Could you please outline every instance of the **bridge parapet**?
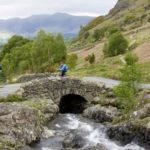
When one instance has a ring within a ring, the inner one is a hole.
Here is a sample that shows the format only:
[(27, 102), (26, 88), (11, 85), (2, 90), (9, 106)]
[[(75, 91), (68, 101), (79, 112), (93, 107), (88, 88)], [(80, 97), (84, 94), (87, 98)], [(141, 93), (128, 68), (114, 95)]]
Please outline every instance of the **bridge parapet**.
[(105, 89), (105, 86), (102, 84), (96, 84), (81, 80), (81, 79), (76, 78), (72, 78), (66, 77), (67, 78), (53, 77), (46, 77), (48, 78), (37, 79), (26, 83), (23, 87), (23, 96), (27, 98), (46, 98), (51, 99), (56, 103), (58, 104), (63, 96), (70, 94), (72, 94), (79, 95), (83, 97), (89, 102), (90, 102), (97, 96)]

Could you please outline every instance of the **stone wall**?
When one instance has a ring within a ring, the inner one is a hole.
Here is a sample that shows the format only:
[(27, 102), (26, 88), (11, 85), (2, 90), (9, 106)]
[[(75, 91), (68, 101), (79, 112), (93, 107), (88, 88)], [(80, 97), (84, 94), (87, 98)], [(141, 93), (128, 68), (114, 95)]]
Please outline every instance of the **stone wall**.
[(69, 94), (73, 94), (82, 96), (84, 98), (89, 102), (93, 101), (94, 97), (98, 96), (104, 89), (105, 91), (105, 86), (103, 85), (99, 85), (82, 81), (82, 80), (74, 78), (66, 78), (52, 77), (48, 77), (46, 78), (45, 78), (33, 80), (27, 83), (23, 86), (23, 97), (30, 98), (45, 98), (52, 99), (55, 103), (59, 104), (60, 101), (62, 97)]
[(46, 78), (51, 76), (52, 77), (56, 77), (59, 75), (55, 73), (56, 74), (52, 73), (41, 73), (39, 74), (34, 74), (24, 75), (20, 77), (16, 80), (17, 83), (21, 83), (28, 82), (32, 80)]

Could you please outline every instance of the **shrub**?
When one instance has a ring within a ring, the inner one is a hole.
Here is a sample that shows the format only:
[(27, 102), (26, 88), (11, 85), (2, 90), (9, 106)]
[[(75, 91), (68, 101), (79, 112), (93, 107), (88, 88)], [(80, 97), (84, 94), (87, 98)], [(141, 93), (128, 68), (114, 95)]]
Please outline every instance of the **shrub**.
[(84, 37), (84, 39), (87, 39), (90, 35), (90, 33), (89, 32), (85, 32)]
[(128, 48), (128, 42), (120, 32), (119, 32), (112, 34), (109, 38), (107, 43), (105, 43), (103, 50), (103, 51), (105, 55), (106, 56), (108, 57), (117, 56), (117, 55), (125, 53), (127, 48)]
[(94, 53), (92, 54), (87, 56), (85, 59), (87, 61), (91, 64), (93, 64), (95, 61), (95, 57)]
[(135, 95), (138, 90), (138, 84), (140, 80), (141, 76), (140, 70), (139, 66), (137, 62), (138, 62), (138, 58), (134, 54), (128, 53), (127, 53), (125, 57), (126, 64), (125, 64), (121, 70), (121, 78), (122, 82), (118, 86), (114, 88), (114, 91), (116, 95), (118, 98), (118, 103), (121, 109), (125, 110), (123, 111), (128, 111), (133, 109), (137, 102), (136, 99)]

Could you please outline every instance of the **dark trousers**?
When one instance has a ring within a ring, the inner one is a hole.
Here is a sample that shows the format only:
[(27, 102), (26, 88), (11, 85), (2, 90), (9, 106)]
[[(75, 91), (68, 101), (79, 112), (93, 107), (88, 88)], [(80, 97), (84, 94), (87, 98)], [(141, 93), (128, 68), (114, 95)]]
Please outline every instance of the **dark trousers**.
[(61, 77), (64, 77), (66, 73), (66, 71), (61, 71)]

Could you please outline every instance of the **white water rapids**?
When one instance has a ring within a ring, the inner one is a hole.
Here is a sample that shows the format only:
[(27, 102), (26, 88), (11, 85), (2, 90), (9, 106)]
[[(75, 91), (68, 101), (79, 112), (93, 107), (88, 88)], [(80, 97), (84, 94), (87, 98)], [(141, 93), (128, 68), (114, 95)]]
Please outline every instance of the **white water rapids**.
[(86, 144), (79, 150), (83, 150), (82, 149), (86, 150), (86, 147), (96, 146), (99, 143), (103, 145), (109, 150), (146, 150), (134, 143), (131, 143), (125, 146), (123, 146), (119, 145), (119, 143), (109, 140), (107, 136), (106, 135), (106, 127), (98, 123), (96, 123), (92, 120), (86, 119), (78, 115), (70, 114), (62, 114), (64, 115), (59, 115), (56, 119), (49, 124), (47, 134), (51, 134), (49, 138), (45, 140), (41, 140), (40, 143), (37, 144), (32, 147), (33, 150), (64, 150), (63, 147), (62, 142), (63, 144), (64, 139), (68, 133), (72, 133), (72, 132), (81, 136), (86, 142)]

